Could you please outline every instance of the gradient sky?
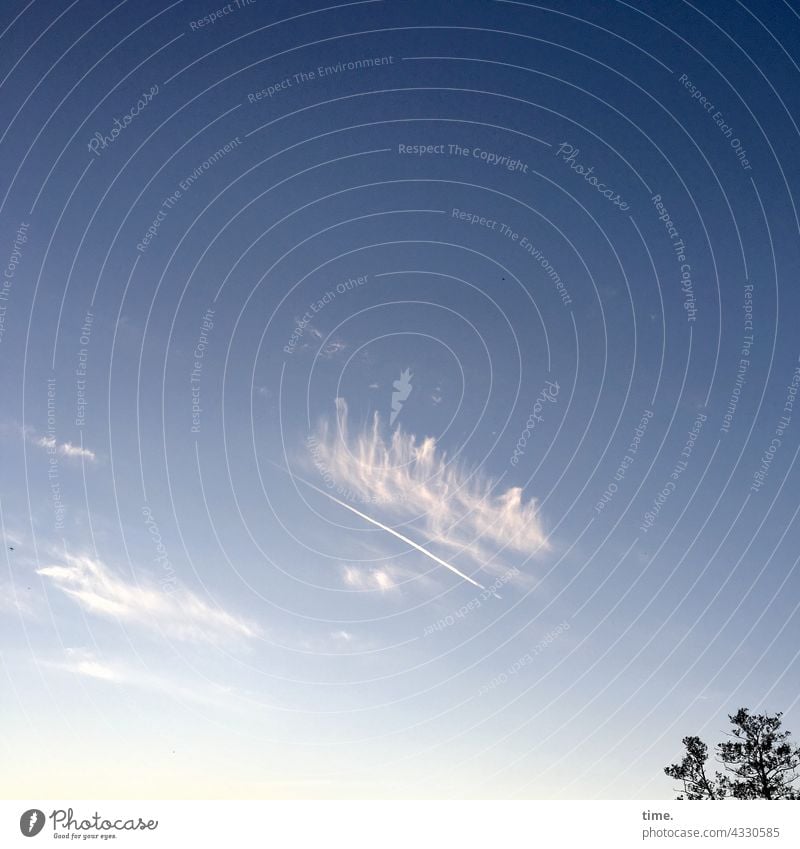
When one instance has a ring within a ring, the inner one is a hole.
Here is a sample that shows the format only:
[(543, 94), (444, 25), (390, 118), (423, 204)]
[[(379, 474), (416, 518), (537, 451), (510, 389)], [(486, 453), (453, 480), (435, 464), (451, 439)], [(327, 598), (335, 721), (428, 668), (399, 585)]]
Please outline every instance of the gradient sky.
[(787, 727), (800, 733), (798, 524), (800, 231), (797, 211), (800, 9), (791, 2), (431, 2), (376, 0), (325, 6), (304, 0), (246, 3), (7, 0), (0, 13), (3, 121), (0, 187), (0, 530), (2, 793), (12, 797), (286, 797), (665, 798), (673, 793), (662, 767), (679, 756), (681, 736), (697, 733), (713, 743), (739, 706), (785, 711)]

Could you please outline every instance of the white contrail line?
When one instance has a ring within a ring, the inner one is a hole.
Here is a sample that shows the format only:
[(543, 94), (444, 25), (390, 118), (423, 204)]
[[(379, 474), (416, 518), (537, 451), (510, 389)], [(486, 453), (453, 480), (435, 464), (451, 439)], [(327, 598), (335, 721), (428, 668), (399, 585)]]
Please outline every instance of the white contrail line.
[(381, 523), (351, 506), (337, 499), (328, 493), (318, 489), (317, 491), (321, 492), (336, 503), (354, 513), (365, 520), (384, 530), (403, 541), (454, 573), (463, 579), (481, 589), (485, 589), (483, 585), (466, 575), (450, 564), (430, 552), (422, 546), (391, 528)]
[(456, 568), (427, 550), (422, 546), (395, 530), (379, 522), (375, 519), (361, 512), (347, 503), (341, 501), (303, 478), (289, 472), (292, 478), (297, 479), (342, 507), (349, 510), (358, 516), (406, 543), (468, 582), (481, 589), (486, 589), (483, 585), (460, 571)]

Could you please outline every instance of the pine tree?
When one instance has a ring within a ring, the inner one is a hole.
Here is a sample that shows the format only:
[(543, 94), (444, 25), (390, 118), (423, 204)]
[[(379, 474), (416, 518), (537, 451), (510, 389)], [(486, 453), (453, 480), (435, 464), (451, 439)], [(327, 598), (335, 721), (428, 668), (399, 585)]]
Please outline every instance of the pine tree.
[(729, 716), (732, 727), (729, 740), (718, 744), (716, 748), (717, 760), (724, 769), (711, 776), (707, 773), (708, 747), (698, 736), (683, 737), (686, 754), (681, 762), (665, 767), (665, 774), (683, 783), (683, 793), (676, 798), (689, 800), (735, 798), (740, 799), (800, 799), (800, 788), (794, 786), (800, 776), (800, 747), (794, 747), (790, 741), (790, 732), (781, 730), (782, 714), (751, 714), (747, 708), (741, 708), (737, 713)]

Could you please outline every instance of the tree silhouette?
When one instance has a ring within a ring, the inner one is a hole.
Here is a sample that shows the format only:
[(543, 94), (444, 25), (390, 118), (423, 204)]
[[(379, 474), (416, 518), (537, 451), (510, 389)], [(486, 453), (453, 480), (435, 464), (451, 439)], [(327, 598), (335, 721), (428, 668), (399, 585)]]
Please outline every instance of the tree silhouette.
[(676, 798), (690, 800), (731, 798), (742, 799), (800, 799), (800, 789), (794, 786), (800, 775), (800, 747), (794, 747), (789, 740), (790, 732), (781, 730), (782, 714), (751, 714), (747, 708), (741, 708), (737, 713), (729, 716), (732, 727), (729, 740), (716, 745), (716, 760), (724, 768), (711, 776), (707, 773), (708, 747), (698, 736), (683, 737), (686, 754), (681, 762), (665, 767), (665, 774), (683, 783), (683, 793)]

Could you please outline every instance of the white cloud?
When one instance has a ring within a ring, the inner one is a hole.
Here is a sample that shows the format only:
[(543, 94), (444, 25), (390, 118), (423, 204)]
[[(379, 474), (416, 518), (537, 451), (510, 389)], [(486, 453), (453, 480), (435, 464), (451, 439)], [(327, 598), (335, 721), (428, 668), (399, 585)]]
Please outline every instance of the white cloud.
[(72, 458), (81, 458), (96, 461), (96, 455), (93, 451), (74, 445), (70, 442), (58, 443), (54, 437), (42, 437), (35, 441), (37, 445), (46, 449), (52, 453), (58, 453), (64, 456)]
[(353, 634), (345, 630), (339, 630), (334, 632), (331, 632), (330, 637), (333, 640), (339, 642), (350, 643), (354, 638)]
[(239, 619), (219, 607), (210, 605), (191, 591), (184, 589), (168, 592), (151, 581), (141, 580), (135, 583), (116, 574), (103, 563), (85, 556), (66, 555), (66, 565), (52, 565), (38, 570), (38, 574), (51, 579), (56, 586), (76, 601), (88, 612), (159, 630), (170, 637), (184, 641), (219, 643), (229, 640), (256, 637), (259, 632), (256, 626)]
[(65, 648), (66, 659), (38, 660), (40, 665), (68, 673), (124, 686), (144, 689), (165, 695), (172, 699), (216, 706), (227, 710), (244, 708), (243, 693), (223, 684), (210, 682), (206, 677), (201, 680), (176, 680), (173, 674), (154, 671), (150, 668), (142, 669), (140, 665), (132, 666), (120, 657), (100, 658), (94, 651), (84, 648)]
[(422, 578), (419, 573), (394, 565), (384, 564), (379, 567), (368, 567), (361, 565), (343, 564), (341, 568), (341, 580), (349, 589), (366, 592), (375, 591), (386, 593), (398, 590), (401, 585), (414, 581), (425, 580), (426, 585), (430, 583), (426, 578)]
[(493, 481), (448, 459), (431, 436), (421, 440), (399, 427), (392, 432), (388, 442), (382, 437), (380, 420), (376, 413), (372, 426), (350, 435), (346, 402), (337, 398), (337, 416), (335, 426), (326, 420), (321, 423), (316, 436), (319, 454), (316, 458), (329, 473), (340, 491), (350, 489), (361, 498), (406, 519), (416, 518), (430, 540), (458, 549), (478, 560), (485, 561), (500, 549), (528, 554), (549, 550), (549, 543), (534, 499), (523, 500), (521, 487), (499, 490)]
[(321, 349), (320, 354), (324, 359), (331, 359), (341, 351), (346, 349), (347, 345), (344, 341), (337, 337), (334, 337), (327, 342)]
[[(327, 336), (327, 339), (317, 351), (317, 356), (326, 360), (331, 360), (340, 352), (347, 349), (348, 345), (342, 338), (335, 334)], [(298, 341), (295, 349), (305, 351), (311, 349), (312, 346), (326, 338), (324, 333), (308, 320), (303, 327), (303, 334), (306, 334), (313, 341), (310, 343), (306, 341)], [(295, 318), (295, 325), (299, 326), (301, 321), (299, 318)]]
[(108, 667), (93, 661), (86, 660), (78, 662), (73, 669), (80, 674), (90, 677), (98, 678), (102, 680), (113, 681), (119, 681), (120, 679), (116, 672)]
[(106, 664), (97, 661), (92, 653), (83, 649), (66, 648), (66, 654), (68, 659), (66, 663), (56, 665), (62, 669), (84, 676), (112, 682), (121, 682), (124, 677), (120, 671), (113, 669)]

